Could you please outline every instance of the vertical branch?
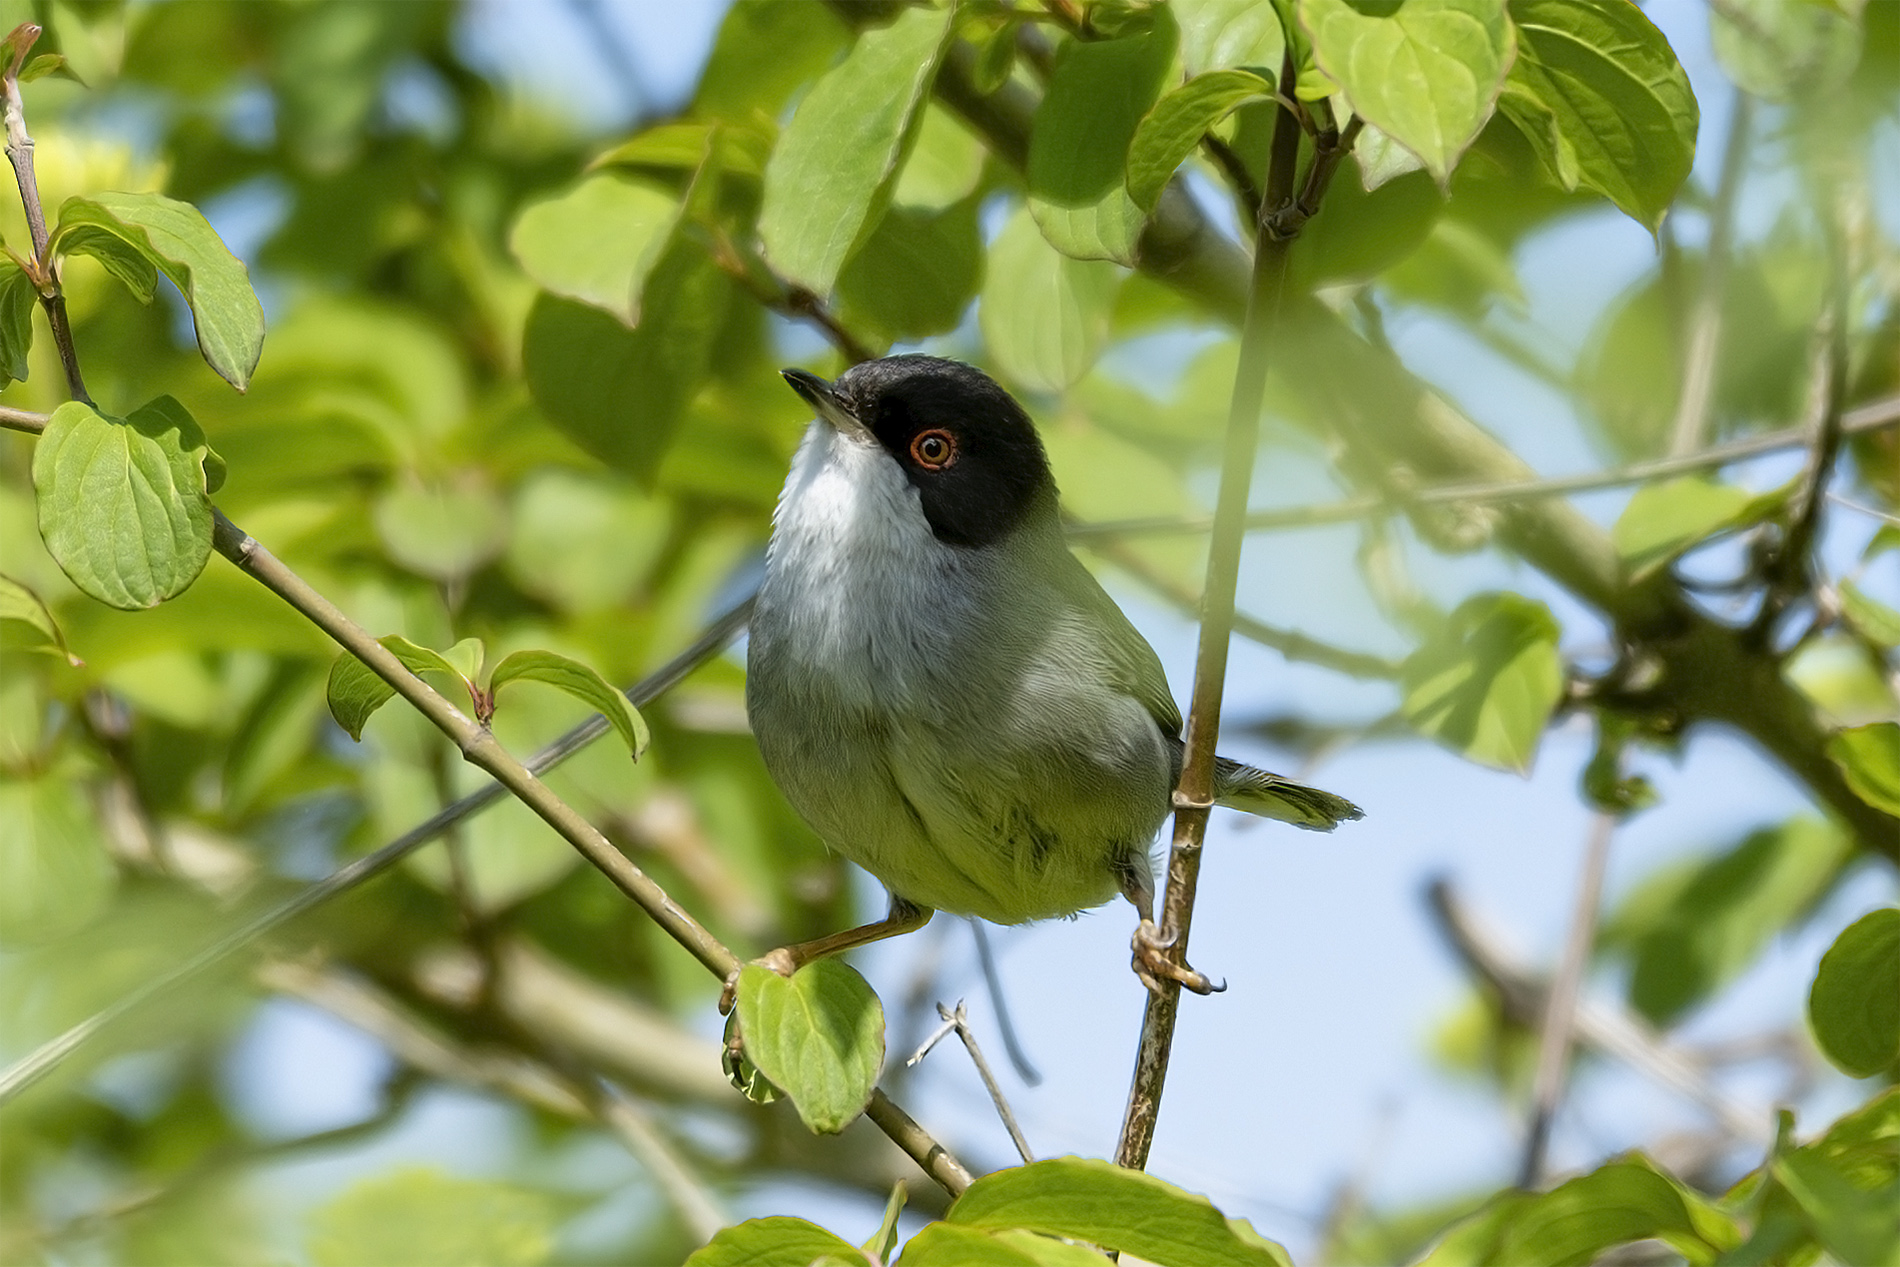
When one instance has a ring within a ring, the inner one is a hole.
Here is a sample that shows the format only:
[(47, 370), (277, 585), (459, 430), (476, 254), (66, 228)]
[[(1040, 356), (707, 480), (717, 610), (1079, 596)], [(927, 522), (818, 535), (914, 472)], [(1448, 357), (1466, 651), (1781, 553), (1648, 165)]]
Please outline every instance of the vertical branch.
[(7, 58), (4, 76), (0, 78), (0, 97), (3, 101), (6, 153), (15, 174), (32, 239), (33, 252), (29, 272), (47, 316), (73, 399), (89, 404), (93, 403), (84, 383), (57, 270), (47, 252), (49, 238), (34, 165), (34, 143), (26, 128), (23, 102), (18, 77), (28, 54), (43, 30), (33, 23), (22, 23), (5, 38), (4, 51)]
[[(1200, 639), (1181, 777), (1173, 795), (1174, 827), (1160, 931), (1172, 963), (1184, 967), (1203, 842), (1213, 799), (1213, 770), (1242, 542), (1273, 328), (1284, 292), (1290, 235), (1283, 235), (1278, 217), (1295, 208), (1295, 179), (1301, 130), (1297, 117), (1283, 108), (1277, 115), (1227, 430), (1218, 500), (1204, 588)], [(1158, 1116), (1179, 1005), (1181, 982), (1159, 976), (1148, 999), (1134, 1074), (1117, 1153), (1118, 1164), (1137, 1169), (1145, 1166)], [(1283, 63), (1282, 82), (1290, 82), (1296, 71), (1290, 57)]]
[(1616, 819), (1608, 813), (1599, 812), (1592, 823), (1563, 957), (1545, 1001), (1530, 1117), (1518, 1185), (1525, 1190), (1536, 1188), (1542, 1177), (1552, 1121), (1563, 1093), (1580, 989), (1595, 938), (1603, 878)]
[(1734, 209), (1746, 161), (1754, 98), (1739, 88), (1735, 94), (1717, 187), (1710, 213), (1707, 253), (1691, 321), (1680, 395), (1673, 426), (1670, 454), (1677, 457), (1694, 451), (1702, 445), (1713, 393), (1721, 339), (1722, 309), (1732, 246)]

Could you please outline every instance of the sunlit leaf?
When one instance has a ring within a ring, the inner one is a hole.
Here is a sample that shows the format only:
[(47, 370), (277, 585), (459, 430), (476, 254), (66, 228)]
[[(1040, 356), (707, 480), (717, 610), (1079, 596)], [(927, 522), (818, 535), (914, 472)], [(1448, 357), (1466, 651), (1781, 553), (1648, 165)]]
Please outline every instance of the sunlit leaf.
[(1612, 530), (1612, 540), (1634, 580), (1642, 579), (1708, 539), (1754, 525), (1778, 509), (1785, 499), (1786, 490), (1756, 494), (1700, 476), (1688, 476), (1642, 487), (1632, 498)]
[(1808, 1019), (1820, 1047), (1837, 1066), (1854, 1077), (1870, 1077), (1900, 1061), (1900, 909), (1886, 908), (1869, 913), (1844, 930), (1821, 960), (1808, 1000)]
[(1480, 595), (1464, 602), (1447, 620), (1443, 631), (1407, 658), (1402, 681), (1404, 716), (1416, 729), (1481, 764), (1527, 772), (1534, 758), (1539, 739), (1562, 692), (1563, 670), (1557, 647), (1558, 625), (1544, 604), (1512, 593)]
[(54, 256), (65, 250), (68, 237), (84, 230), (103, 230), (132, 246), (177, 286), (192, 311), (200, 350), (209, 365), (241, 392), (246, 389), (261, 352), (265, 332), (264, 313), (252, 288), (246, 266), (230, 253), (195, 206), (154, 193), (104, 193), (66, 200), (48, 246)]
[(1168, 92), (1140, 120), (1126, 156), (1126, 185), (1129, 196), (1141, 210), (1152, 213), (1168, 180), (1214, 125), (1246, 100), (1272, 96), (1274, 89), (1272, 78), (1242, 68), (1207, 72)]
[[(630, 327), (637, 321), (641, 285), (664, 245), (679, 208), (676, 195), (617, 175), (599, 174), (588, 178), (564, 194), (529, 205), (516, 220), (509, 236), (509, 247), (530, 277), (548, 292), (594, 305), (618, 316)], [(704, 153), (703, 147), (686, 166), (696, 169)]]
[(1290, 1260), (1279, 1246), (1259, 1236), (1246, 1221), (1224, 1217), (1209, 1200), (1147, 1174), (1095, 1159), (1063, 1157), (998, 1171), (977, 1180), (952, 1206), (946, 1221), (968, 1227), (998, 1230), (1015, 1228), (1082, 1241), (1132, 1254), (1163, 1267), (1289, 1267)]
[(1063, 48), (1035, 117), (1028, 159), (1029, 206), (1036, 223), (1056, 250), (1071, 258), (1134, 263), (1136, 244), (1146, 217), (1126, 188), (1128, 150), (1141, 120), (1161, 93), (1173, 61), (1178, 34), (1171, 11), (1159, 6), (1146, 11), (1148, 24), (1114, 39), (1070, 42)]
[(1106, 1257), (1088, 1247), (1021, 1229), (1010, 1228), (991, 1231), (949, 1222), (936, 1222), (928, 1225), (902, 1247), (904, 1267), (1102, 1267)]
[(878, 1228), (862, 1247), (866, 1253), (872, 1255), (880, 1262), (888, 1261), (893, 1255), (898, 1241), (898, 1219), (907, 1201), (908, 1191), (905, 1182), (900, 1179), (893, 1186)]
[(1319, 68), (1345, 91), (1356, 113), (1417, 155), (1442, 185), (1491, 114), (1516, 52), (1516, 38), (1502, 0), (1407, 0), (1401, 5), (1362, 9), (1345, 0), (1298, 0), (1299, 23), (1310, 36)]
[(202, 571), (211, 551), (211, 505), (206, 493), (209, 446), (194, 419), (170, 397), (158, 397), (123, 419), (110, 418), (79, 402), (68, 402), (55, 412), (34, 450), (32, 474), (38, 501), (40, 531), (48, 550), (75, 585), (99, 601), (130, 611), (151, 606), (184, 591)]
[[(1891, 1267), (1900, 1261), (1900, 1218), (1894, 1214), (1900, 1207), (1900, 1177), (1871, 1189), (1821, 1153), (1810, 1149), (1794, 1149), (1775, 1159), (1773, 1176), (1800, 1205), (1822, 1247), (1835, 1262)], [(1887, 983), (1892, 990), (1900, 980), (1900, 974), (1888, 973)]]
[(749, 125), (759, 118), (776, 119), (793, 92), (821, 73), (849, 43), (850, 33), (829, 6), (787, 3), (782, 0), (735, 0), (722, 19), (692, 106), (696, 116)]
[(784, 277), (819, 294), (829, 293), (843, 265), (880, 216), (906, 152), (914, 138), (939, 59), (951, 33), (951, 7), (904, 9), (890, 25), (863, 32), (848, 57), (815, 84), (786, 126), (767, 166), (759, 227), (767, 256)]
[(711, 145), (719, 171), (731, 175), (756, 179), (761, 176), (776, 135), (765, 126), (674, 121), (652, 126), (597, 156), (589, 165), (590, 171), (610, 167), (692, 172), (700, 167)]
[(1565, 188), (1585, 187), (1602, 193), (1634, 219), (1655, 231), (1693, 163), (1699, 113), (1691, 86), (1666, 39), (1635, 4), (1616, 2), (1589, 4), (1568, 0), (1512, 0), (1509, 11), (1518, 31), (1518, 52), (1498, 105), (1521, 128)]
[(603, 715), (636, 759), (652, 740), (646, 722), (623, 694), (591, 668), (569, 657), (545, 650), (523, 650), (509, 655), (497, 665), (490, 679), (489, 689), (495, 693), (508, 682), (519, 680), (535, 681), (552, 686), (587, 704)]
[(1120, 278), (1111, 264), (1070, 258), (1051, 247), (1026, 209), (1019, 209), (991, 244), (978, 321), (993, 362), (1007, 378), (1032, 391), (1057, 392), (1079, 378), (1095, 360), (1109, 336), (1109, 317)]
[(560, 1208), (551, 1196), (507, 1184), (456, 1177), (413, 1166), (358, 1182), (310, 1215), (308, 1252), (316, 1267), (362, 1267), (366, 1264), (404, 1264), (408, 1267), (535, 1267), (550, 1260)]
[(982, 143), (953, 113), (933, 104), (924, 108), (918, 134), (891, 193), (893, 207), (937, 211), (962, 201), (974, 191), (982, 175), (986, 151)]
[(1900, 818), (1900, 723), (1881, 722), (1842, 730), (1828, 740), (1827, 754), (1842, 771), (1850, 787), (1862, 800), (1890, 815)]
[(76, 668), (84, 662), (72, 654), (54, 617), (43, 601), (26, 585), (8, 576), (0, 575), (0, 648), (43, 648), (58, 653)]
[(848, 1262), (865, 1262), (863, 1254), (853, 1244), (801, 1218), (779, 1216), (747, 1220), (720, 1230), (712, 1240), (685, 1259), (685, 1267), (807, 1267), (827, 1255), (836, 1254)]
[(760, 965), (747, 965), (741, 972), (737, 993), (737, 1007), (747, 1055), (772, 1082), (790, 1097), (808, 1128), (819, 1133), (838, 1133), (860, 1114), (868, 1101), (884, 1059), (884, 1016), (877, 996), (855, 970), (837, 958), (824, 958), (805, 966), (788, 979)]
[(1273, 7), (1258, 0), (1174, 0), (1172, 7), (1180, 27), (1181, 59), (1190, 78), (1211, 71), (1235, 67), (1259, 68), (1277, 76), (1281, 66), (1284, 41), (1279, 19)]
[[(328, 704), (333, 718), (354, 739), (361, 741), (363, 727), (372, 714), (395, 695), (395, 689), (351, 653), (345, 651), (333, 662), (326, 690)], [(414, 674), (441, 673), (459, 681), (467, 688), (471, 685), (458, 668), (440, 653), (418, 645), (399, 635), (389, 635), (377, 640)]]
[(1843, 581), (1838, 588), (1843, 615), (1856, 632), (1878, 645), (1889, 648), (1900, 647), (1900, 611), (1869, 595), (1854, 581)]
[(31, 779), (0, 778), (0, 941), (11, 946), (47, 940), (84, 926), (104, 909), (114, 890), (117, 874), (81, 782), (55, 774)]

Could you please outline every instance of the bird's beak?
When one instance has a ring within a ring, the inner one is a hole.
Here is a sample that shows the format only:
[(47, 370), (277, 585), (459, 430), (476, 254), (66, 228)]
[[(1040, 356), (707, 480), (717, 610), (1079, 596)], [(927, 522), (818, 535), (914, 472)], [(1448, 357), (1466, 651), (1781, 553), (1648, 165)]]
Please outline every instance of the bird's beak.
[(839, 395), (833, 385), (820, 377), (801, 369), (787, 368), (780, 372), (787, 382), (813, 409), (817, 417), (835, 430), (848, 435), (865, 436), (869, 434), (868, 429), (855, 415)]

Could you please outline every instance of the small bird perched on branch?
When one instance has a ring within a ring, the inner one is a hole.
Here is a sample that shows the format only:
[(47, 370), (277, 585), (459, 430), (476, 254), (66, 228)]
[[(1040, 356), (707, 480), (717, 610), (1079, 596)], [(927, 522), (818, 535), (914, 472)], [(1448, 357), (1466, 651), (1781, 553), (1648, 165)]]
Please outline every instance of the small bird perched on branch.
[[(908, 354), (860, 363), (832, 383), (797, 368), (782, 373), (815, 412), (780, 497), (749, 642), (746, 705), (766, 766), (789, 800), (829, 846), (874, 874), (891, 894), (886, 920), (774, 951), (762, 961), (786, 974), (817, 958), (921, 927), (937, 909), (1008, 925), (1073, 914), (1123, 893), (1140, 913), (1133, 958), (1144, 983), (1166, 975), (1201, 993), (1213, 988), (1201, 974), (1169, 962), (1153, 920), (1154, 884), (1150, 852), (1183, 765), (1182, 721), (1156, 654), (1065, 544), (1052, 475), (1041, 442), (1022, 406), (983, 372), (953, 360)], [(1344, 798), (1223, 758), (1215, 773), (1218, 804), (1324, 831), (1362, 812)]]

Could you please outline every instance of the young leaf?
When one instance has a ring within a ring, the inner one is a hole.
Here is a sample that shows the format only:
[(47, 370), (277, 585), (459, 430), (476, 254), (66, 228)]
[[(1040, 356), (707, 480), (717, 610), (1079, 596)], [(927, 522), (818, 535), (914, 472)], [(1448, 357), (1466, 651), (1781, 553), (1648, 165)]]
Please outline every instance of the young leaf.
[(780, 1216), (748, 1220), (720, 1230), (712, 1240), (689, 1256), (683, 1267), (806, 1267), (828, 1255), (838, 1255), (848, 1262), (865, 1263), (864, 1256), (855, 1246), (821, 1227), (799, 1218)]
[(1854, 1077), (1872, 1077), (1900, 1061), (1900, 909), (1886, 908), (1870, 912), (1843, 931), (1823, 957), (1809, 995), (1808, 1010), (1810, 1024), (1821, 1049), (1835, 1065)]
[(1298, 20), (1311, 39), (1318, 67), (1346, 93), (1356, 113), (1416, 154), (1442, 185), (1492, 113), (1516, 52), (1516, 37), (1502, 0), (1412, 0), (1368, 14), (1346, 0), (1297, 0)]
[[(327, 699), (333, 719), (355, 740), (360, 742), (362, 729), (369, 718), (395, 694), (395, 689), (347, 650), (333, 662), (327, 685)], [(378, 640), (410, 671), (418, 675), (431, 672), (446, 674), (458, 680), (473, 694), (472, 684), (453, 663), (436, 651), (418, 645), (399, 635), (388, 635)]]
[(48, 53), (34, 57), (20, 72), (18, 79), (21, 84), (29, 83), (54, 72), (63, 72), (66, 78), (77, 79), (67, 67), (66, 58), (62, 55)]
[(46, 605), (29, 587), (10, 577), (0, 575), (0, 647), (46, 648), (55, 650), (75, 668), (84, 663), (70, 652), (60, 629)]
[(1018, 1229), (1086, 1242), (1134, 1255), (1163, 1267), (1291, 1267), (1282, 1247), (1259, 1236), (1245, 1220), (1225, 1218), (1208, 1200), (1145, 1173), (1122, 1168), (1101, 1160), (1065, 1156), (995, 1172), (977, 1180), (953, 1205), (945, 1217), (949, 1223), (988, 1230)]
[(1030, 391), (1060, 392), (1081, 377), (1100, 353), (1108, 338), (1110, 314), (1121, 281), (1113, 265), (1068, 257), (1052, 248), (1026, 209), (1019, 209), (991, 244), (978, 321), (991, 356), (1007, 378)]
[(1563, 672), (1557, 646), (1559, 627), (1544, 604), (1514, 594), (1494, 593), (1470, 598), (1448, 617), (1444, 629), (1407, 658), (1402, 679), (1404, 717), (1414, 728), (1481, 764), (1522, 772), (1529, 770), (1544, 728), (1562, 692)]
[(1585, 4), (1569, 0), (1512, 0), (1510, 11), (1518, 32), (1518, 52), (1498, 105), (1523, 132), (1566, 189), (1589, 188), (1604, 194), (1628, 215), (1654, 232), (1693, 164), (1699, 108), (1687, 77), (1665, 38), (1637, 6), (1625, 3)]
[(0, 941), (10, 946), (48, 940), (84, 926), (104, 909), (118, 879), (92, 809), (83, 794), (83, 784), (68, 778), (50, 776), (27, 780), (0, 779)]
[(1843, 581), (1838, 589), (1843, 614), (1849, 624), (1864, 638), (1886, 648), (1900, 647), (1900, 612), (1867, 594), (1853, 581)]
[(1659, 484), (1645, 485), (1633, 496), (1611, 531), (1612, 541), (1627, 566), (1632, 580), (1641, 580), (1710, 538), (1752, 526), (1772, 514), (1785, 500), (1785, 489), (1757, 495), (1701, 476), (1687, 476)]
[(1743, 1239), (1733, 1219), (1706, 1199), (1673, 1179), (1640, 1154), (1630, 1154), (1542, 1194), (1507, 1192), (1448, 1231), (1419, 1267), (1498, 1267), (1526, 1263), (1583, 1267), (1611, 1248), (1643, 1240), (1660, 1240), (1692, 1263), (1705, 1267)]
[(1127, 157), (1139, 123), (1161, 93), (1171, 68), (1178, 35), (1173, 16), (1165, 6), (1147, 10), (1148, 26), (1114, 39), (1070, 42), (1063, 48), (1035, 117), (1027, 164), (1030, 210), (1048, 241), (1067, 257), (1132, 264), (1146, 212), (1130, 197), (1126, 184)]
[(883, 1062), (885, 1037), (882, 1004), (861, 975), (839, 959), (829, 958), (810, 963), (788, 978), (760, 965), (747, 965), (741, 972), (737, 990), (737, 1007), (747, 1055), (767, 1078), (791, 1099), (809, 1130), (836, 1134), (858, 1116), (868, 1102)]
[(33, 453), (32, 475), (37, 497), (40, 533), (50, 553), (80, 590), (109, 605), (128, 610), (144, 609), (182, 592), (201, 573), (211, 550), (211, 507), (207, 494), (209, 446), (193, 418), (170, 397), (160, 397), (121, 419), (104, 416), (85, 404), (70, 401), (55, 412)]
[(1273, 95), (1273, 78), (1240, 68), (1203, 73), (1165, 95), (1141, 118), (1127, 153), (1126, 186), (1131, 200), (1145, 212), (1153, 212), (1168, 181), (1210, 128), (1245, 101)]
[(786, 279), (822, 295), (829, 293), (850, 254), (874, 226), (917, 130), (922, 103), (927, 100), (939, 59), (951, 36), (953, 6), (907, 8), (888, 26), (863, 32), (847, 58), (814, 85), (788, 123), (766, 167), (759, 228), (767, 256)]
[(230, 253), (195, 206), (157, 194), (111, 192), (66, 200), (48, 246), (55, 257), (65, 252), (76, 233), (97, 248), (97, 239), (88, 230), (102, 231), (122, 240), (168, 277), (184, 296), (193, 315), (199, 348), (208, 365), (240, 391), (245, 391), (259, 357), (265, 333), (264, 314), (250, 283), (246, 266)]
[(589, 705), (604, 716), (637, 760), (650, 742), (650, 733), (645, 721), (624, 695), (588, 666), (570, 658), (544, 650), (523, 650), (507, 656), (495, 669), (489, 683), (489, 691), (497, 693), (504, 684), (517, 680), (537, 681), (557, 688)]
[(1900, 817), (1900, 723), (1883, 722), (1841, 730), (1829, 738), (1826, 753), (1842, 771), (1850, 788), (1864, 801), (1888, 814)]
[[(605, 309), (630, 327), (635, 324), (640, 288), (663, 247), (678, 211), (678, 199), (671, 193), (615, 175), (601, 174), (589, 177), (564, 194), (529, 205), (518, 218), (509, 235), (509, 248), (528, 275), (547, 291)], [(703, 134), (700, 149), (685, 166), (696, 170), (705, 152)]]
[(880, 1262), (886, 1262), (891, 1258), (897, 1245), (898, 1229), (898, 1219), (907, 1201), (908, 1192), (904, 1181), (900, 1178), (892, 1187), (879, 1227), (862, 1247), (865, 1253), (872, 1255)]
[(9, 382), (26, 379), (29, 371), (29, 355), (33, 338), (32, 316), (38, 302), (38, 295), (31, 281), (21, 269), (9, 259), (0, 259), (0, 387)]

